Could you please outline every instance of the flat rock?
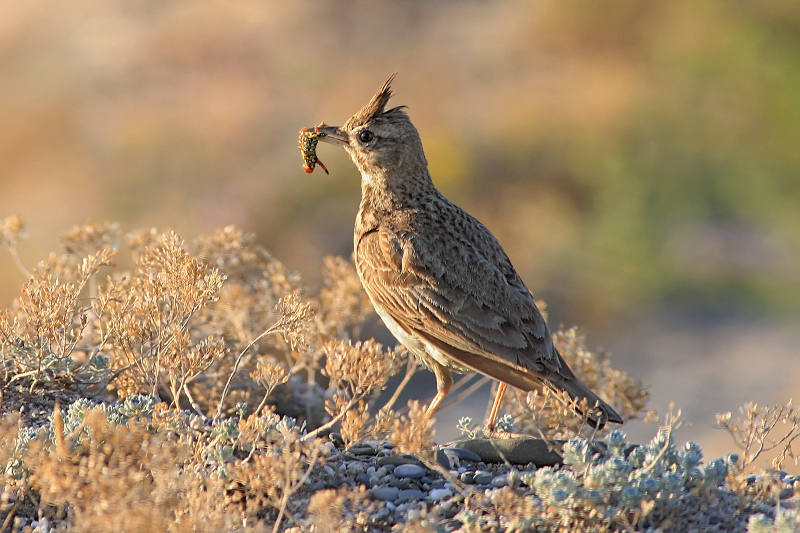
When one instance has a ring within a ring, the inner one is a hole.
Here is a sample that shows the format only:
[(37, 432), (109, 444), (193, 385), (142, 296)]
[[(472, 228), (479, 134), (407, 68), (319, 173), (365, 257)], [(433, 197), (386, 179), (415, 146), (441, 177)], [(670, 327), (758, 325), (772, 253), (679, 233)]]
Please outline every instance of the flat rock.
[(533, 462), (537, 467), (558, 465), (562, 463), (562, 457), (558, 452), (565, 441), (556, 441), (548, 442), (542, 438), (525, 438), (475, 439), (464, 440), (454, 443), (456, 448), (466, 450), (475, 454), (483, 461), (489, 463), (501, 463), (504, 459), (513, 464), (525, 465)]

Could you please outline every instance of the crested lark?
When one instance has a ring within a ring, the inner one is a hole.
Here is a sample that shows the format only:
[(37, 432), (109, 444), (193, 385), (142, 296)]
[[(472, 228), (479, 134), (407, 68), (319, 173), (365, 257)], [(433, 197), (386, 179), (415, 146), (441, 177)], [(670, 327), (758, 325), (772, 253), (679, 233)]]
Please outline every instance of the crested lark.
[[(301, 142), (309, 137), (344, 147), (362, 175), (362, 198), (356, 220), (354, 238), (355, 262), (360, 279), (377, 312), (394, 336), (435, 374), (438, 392), (428, 408), (433, 413), (452, 386), (451, 372), (476, 371), (501, 381), (487, 425), (491, 432), (507, 384), (527, 392), (545, 386), (568, 393), (573, 400), (588, 402), (590, 423), (599, 427), (608, 422), (623, 423), (622, 417), (578, 380), (555, 348), (547, 324), (498, 241), (485, 226), (444, 197), (432, 183), (419, 134), (402, 107), (387, 109), (394, 73), (365, 106), (341, 127), (324, 126), (301, 130)], [(315, 142), (303, 152), (304, 157), (314, 156)]]

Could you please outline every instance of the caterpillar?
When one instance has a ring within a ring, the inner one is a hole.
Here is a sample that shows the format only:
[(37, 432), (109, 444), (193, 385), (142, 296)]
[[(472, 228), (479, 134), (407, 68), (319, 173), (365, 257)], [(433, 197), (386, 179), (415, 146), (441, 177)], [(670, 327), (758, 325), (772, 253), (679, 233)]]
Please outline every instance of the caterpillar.
[(312, 173), (317, 163), (324, 170), (326, 174), (330, 174), (325, 166), (317, 157), (316, 152), (316, 148), (320, 137), (327, 135), (323, 132), (318, 131), (318, 128), (325, 125), (323, 121), (320, 125), (313, 128), (301, 128), (299, 136), (299, 147), (304, 161), (303, 168), (307, 173)]

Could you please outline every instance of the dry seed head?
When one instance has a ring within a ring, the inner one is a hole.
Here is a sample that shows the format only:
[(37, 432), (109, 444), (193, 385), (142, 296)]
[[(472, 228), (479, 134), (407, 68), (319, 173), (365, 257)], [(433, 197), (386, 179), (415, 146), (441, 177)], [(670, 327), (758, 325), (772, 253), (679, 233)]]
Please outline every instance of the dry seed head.
[(396, 446), (399, 452), (412, 454), (423, 460), (433, 460), (434, 456), (433, 429), (434, 420), (424, 407), (416, 399), (408, 402), (409, 414), (394, 421), (394, 429), (389, 438), (390, 442)]
[(341, 434), (344, 442), (347, 447), (364, 440), (367, 434), (367, 426), (370, 416), (366, 402), (360, 400), (357, 406), (347, 411), (342, 421), (341, 428)]
[(274, 327), (282, 333), (293, 351), (307, 351), (309, 348), (309, 325), (310, 321), (313, 317), (313, 312), (309, 304), (302, 302), (298, 293), (295, 292), (280, 299), (277, 307), (280, 313), (280, 318), (278, 324)]
[(350, 387), (357, 396), (372, 390), (378, 390), (384, 387), (391, 376), (398, 372), (402, 365), (402, 361), (397, 350), (385, 351), (381, 345), (373, 340), (369, 340), (354, 345), (343, 341), (325, 343), (325, 351), (327, 355), (325, 369), (326, 375), (340, 388)]
[(26, 230), (24, 222), (21, 216), (15, 213), (3, 219), (0, 223), (0, 240), (7, 246), (12, 248), (16, 246), (17, 240), (26, 236)]
[(285, 364), (278, 363), (266, 362), (259, 360), (256, 365), (256, 369), (249, 375), (268, 391), (272, 390), (279, 385), (287, 382), (290, 376)]
[(105, 248), (115, 249), (118, 247), (121, 234), (118, 223), (111, 223), (107, 221), (99, 224), (95, 223), (90, 220), (86, 224), (79, 226), (75, 226), (69, 231), (61, 237), (62, 244), (66, 253), (71, 254), (88, 254), (95, 253)]

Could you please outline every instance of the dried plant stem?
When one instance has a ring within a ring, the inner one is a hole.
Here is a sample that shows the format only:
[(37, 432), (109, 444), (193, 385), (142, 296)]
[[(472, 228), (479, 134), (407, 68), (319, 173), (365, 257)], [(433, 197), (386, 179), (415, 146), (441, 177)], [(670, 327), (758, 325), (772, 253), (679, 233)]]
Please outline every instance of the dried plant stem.
[(276, 332), (280, 327), (280, 323), (267, 329), (250, 342), (238, 355), (233, 368), (229, 376), (222, 392), (214, 419), (215, 423), (221, 416), (224, 403), (229, 392), (231, 384), (235, 375), (244, 356), (257, 342), (267, 335)]
[(349, 410), (356, 406), (364, 397), (364, 395), (357, 395), (349, 401), (345, 407), (341, 409), (339, 413), (327, 423), (304, 435), (300, 440), (304, 442), (315, 438), (320, 434), (330, 428), (336, 423), (343, 419)]
[(408, 357), (406, 374), (400, 383), (392, 396), (386, 403), (383, 408), (385, 410), (389, 410), (395, 404), (401, 393), (407, 385), (412, 377), (416, 372), (418, 365), (416, 358), (412, 357)]
[(315, 446), (307, 468), (299, 480), (293, 485), (290, 484), (289, 476), (287, 476), (286, 483), (286, 488), (283, 492), (278, 509), (278, 516), (275, 524), (273, 528), (273, 533), (277, 533), (280, 529), (280, 525), (285, 513), (303, 529), (301, 523), (291, 516), (287, 509), (289, 499), (296, 489), (304, 484), (310, 475), (319, 457), (319, 447)]
[(195, 412), (205, 420), (206, 416), (195, 401), (188, 387), (188, 383), (183, 383), (183, 390), (190, 404)]
[(665, 438), (665, 442), (662, 448), (657, 455), (651, 462), (651, 463), (642, 469), (642, 472), (648, 472), (654, 468), (659, 463), (661, 459), (671, 446), (671, 437), (675, 430), (679, 428), (682, 424), (679, 420), (681, 413), (680, 408), (674, 416), (671, 411), (673, 406), (670, 403), (670, 413), (667, 414), (665, 427), (667, 434)]
[(18, 254), (18, 252), (15, 246), (6, 246), (14, 262), (17, 267), (23, 274), (27, 278), (31, 278), (32, 276), (31, 272), (26, 268)]

